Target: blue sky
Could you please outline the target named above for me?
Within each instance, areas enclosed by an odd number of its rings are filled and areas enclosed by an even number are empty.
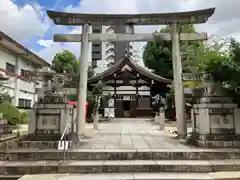
[[[15,0],[16,4],[20,5],[20,6],[24,5],[28,3],[39,4],[41,6],[46,8],[47,9],[61,10],[65,7],[71,4],[74,6],[77,6],[79,4],[80,0]]]
[[[44,19],[47,17],[46,10],[49,9],[59,11],[64,11],[64,8],[70,5],[74,7],[75,7],[81,2],[78,0],[35,0],[15,0],[14,3],[20,7],[26,6],[24,5],[29,4],[33,5],[37,4],[43,8],[43,14],[45,14],[41,17]],[[44,34],[44,39],[48,39],[48,40],[53,38],[54,33],[58,32],[61,33],[69,33],[74,27],[57,28],[53,23]],[[36,43],[40,38],[37,36],[32,36],[31,40],[27,39],[22,41],[23,44],[27,47],[31,47],[33,50],[38,52],[39,51],[44,48],[44,47]]]
[[[230,0],[226,1],[220,0],[212,0],[207,3],[202,0],[122,0],[120,1],[108,0],[32,0],[0,0],[0,15],[1,19],[0,24],[0,31],[2,31],[34,52],[46,60],[50,62],[55,54],[66,49],[72,51],[76,56],[80,56],[80,43],[52,43],[53,35],[57,33],[81,33],[81,27],[66,27],[54,25],[46,15],[46,9],[52,9],[62,11],[88,13],[156,13],[194,10],[213,7],[216,7],[216,12],[207,24],[196,26],[199,32],[207,32],[211,38],[212,36],[222,38],[229,36],[233,36],[240,40],[240,31],[236,27],[240,27],[240,13],[239,9],[240,5],[240,0]],[[151,33],[161,27],[157,26],[150,26],[148,27],[135,27],[135,33]],[[144,43],[136,43],[135,49],[141,53]]]

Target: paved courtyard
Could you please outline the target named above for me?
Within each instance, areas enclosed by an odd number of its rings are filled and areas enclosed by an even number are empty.
[[[94,138],[89,138],[86,142],[81,145],[81,148],[92,149],[177,149],[175,148],[182,149],[191,148],[179,143],[178,139],[171,138],[169,133],[164,132],[163,130],[159,131],[159,125],[157,125],[152,122],[142,119],[129,119],[116,119],[111,122],[99,123],[99,131],[92,137]],[[164,131],[169,131],[168,129],[174,130],[174,127],[166,127]]]

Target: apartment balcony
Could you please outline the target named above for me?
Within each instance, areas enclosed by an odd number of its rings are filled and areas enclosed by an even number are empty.
[[[128,44],[129,48],[129,49],[133,49],[133,45],[134,47],[133,43],[129,42],[129,46]]]
[[[108,68],[114,65],[114,60],[113,62],[109,62],[107,65]]]
[[[105,58],[107,63],[111,62],[115,62],[115,56],[111,55],[112,56],[107,56],[109,57]]]
[[[115,63],[115,58],[113,57],[108,57],[110,58],[106,59],[106,64],[113,63]]]
[[[110,42],[106,44],[106,51],[110,50],[110,49],[114,50],[115,48],[114,43]]]
[[[109,26],[106,30],[106,33],[113,34],[114,32],[114,27],[113,26]]]
[[[108,50],[106,53],[106,58],[104,59],[110,59],[108,58],[113,57],[114,59],[115,55],[115,51],[113,50]]]

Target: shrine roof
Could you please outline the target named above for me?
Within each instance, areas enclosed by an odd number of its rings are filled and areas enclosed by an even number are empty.
[[[159,83],[171,84],[172,82],[172,81],[163,77],[157,75],[146,68],[140,65],[133,61],[130,57],[126,56],[125,57],[103,72],[96,75],[88,79],[88,84],[94,83],[107,77],[112,75],[122,69],[125,68],[127,69],[129,67],[134,70],[138,72],[140,75],[145,76],[152,80],[156,81]],[[125,66],[127,65],[128,67]]]
[[[183,12],[165,13],[160,13],[138,14],[98,14],[76,13],[72,13],[53,11],[47,10],[47,13],[50,18],[53,19],[54,23],[58,25],[81,25],[87,23],[94,25],[127,25],[131,24],[136,25],[164,25],[175,22],[190,24],[205,23],[208,19],[210,17],[214,14],[216,8],[210,8],[208,9],[204,9],[200,10]]]

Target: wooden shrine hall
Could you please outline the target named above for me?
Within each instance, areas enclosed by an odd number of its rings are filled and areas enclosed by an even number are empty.
[[[100,113],[106,116],[106,112],[103,110],[111,108],[114,112],[114,117],[148,117],[152,116],[153,110],[152,101],[152,97],[159,93],[163,97],[169,91],[169,87],[167,85],[172,83],[172,81],[159,76],[153,73],[147,69],[137,64],[136,62],[126,55],[119,61],[118,61],[111,67],[103,72],[94,76],[88,80],[89,89],[95,85],[100,81],[104,84],[103,94],[107,95],[103,97],[101,101]]]

